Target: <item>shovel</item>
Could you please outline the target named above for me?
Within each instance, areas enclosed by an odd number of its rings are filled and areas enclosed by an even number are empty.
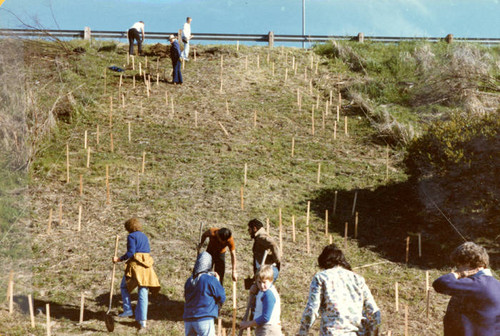
[[[105,321],[106,327],[109,332],[113,332],[114,330],[115,322],[113,317],[111,314],[112,302],[114,287],[116,265],[116,264],[117,263],[113,263],[113,268],[112,273],[111,284],[109,302],[109,306],[107,311],[105,315]],[[119,237],[117,234],[116,239],[115,246],[114,257],[117,257],[118,241]]]

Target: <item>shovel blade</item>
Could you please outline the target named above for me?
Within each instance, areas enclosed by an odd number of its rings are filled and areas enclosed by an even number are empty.
[[[105,315],[105,319],[104,317],[106,327],[108,331],[109,332],[113,332],[115,327],[115,322],[113,316],[106,312]]]

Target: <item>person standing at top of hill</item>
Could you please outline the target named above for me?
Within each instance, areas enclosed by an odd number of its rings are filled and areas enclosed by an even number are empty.
[[[144,41],[145,37],[145,25],[143,21],[139,21],[135,23],[129,29],[127,33],[128,38],[129,42],[129,53],[130,55],[134,55],[134,40],[137,41],[138,49],[138,54],[141,55],[142,53],[142,42]]]
[[[231,255],[232,273],[232,280],[237,282],[237,277],[236,264],[237,264],[234,240],[232,236],[232,232],[226,228],[210,228],[209,230],[205,231],[201,237],[200,244],[197,246],[198,254],[207,237],[209,241],[207,248],[207,252],[212,256],[215,272],[219,275],[221,284],[223,285],[225,270],[225,253],[228,247]]]
[[[182,84],[183,82],[181,71],[181,64],[180,59],[181,53],[180,46],[177,40],[174,35],[170,35],[169,40],[171,44],[170,53],[170,57],[172,62],[173,72],[173,78],[172,83],[176,85],[177,84]]]
[[[120,257],[113,257],[113,262],[116,263],[127,260],[127,262],[124,275],[120,286],[123,304],[123,311],[118,317],[132,317],[134,314],[131,303],[130,292],[138,286],[138,300],[135,312],[135,320],[137,321],[139,330],[144,330],[146,325],[148,306],[148,289],[150,288],[155,291],[159,291],[160,285],[156,274],[152,266],[154,261],[150,254],[150,245],[147,236],[141,231],[142,227],[140,221],[136,218],[131,218],[124,223],[125,228],[128,232],[127,241],[127,252]]]
[[[380,311],[363,277],[353,272],[350,265],[346,260],[343,253],[334,243],[325,247],[318,258],[318,265],[323,270],[316,273],[310,285],[309,298],[303,313],[298,336],[304,336],[309,335],[309,331],[319,315],[321,317],[320,336],[332,335],[359,336],[378,336],[378,327],[381,322]]]
[[[191,17],[187,17],[186,22],[183,27],[182,34],[182,41],[184,44],[184,49],[181,54],[181,58],[186,61],[190,60],[189,59],[189,46],[190,40],[193,36],[191,33],[191,23],[192,19]]]
[[[248,232],[250,236],[254,241],[252,249],[253,253],[253,265],[254,277],[261,266],[262,260],[267,250],[271,250],[265,259],[264,264],[272,265],[274,275],[273,278],[273,283],[278,278],[281,262],[281,252],[275,241],[266,231],[263,226],[262,222],[256,219],[251,219],[248,224]]]
[[[451,261],[457,269],[440,277],[433,282],[434,289],[439,293],[451,296],[444,319],[444,336],[500,336],[500,282],[492,276],[489,266],[489,256],[484,248],[472,242],[466,242],[455,249],[451,255]]]

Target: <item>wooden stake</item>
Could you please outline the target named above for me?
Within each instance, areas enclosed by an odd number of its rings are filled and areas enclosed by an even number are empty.
[[[121,90],[123,78],[123,76],[124,75],[120,74],[119,85],[119,90]]]
[[[398,312],[399,312],[399,295],[398,282],[395,282],[395,311]]]
[[[316,98],[317,96],[316,103],[316,109],[320,109],[319,108],[320,97],[318,93],[317,95]],[[311,82],[312,84],[312,79]]]
[[[132,70],[135,70],[135,56],[133,55],[129,56],[132,58]]]
[[[12,270],[11,270],[9,274],[8,292],[9,306],[9,314],[13,314],[13,306],[14,288],[14,274]]]
[[[47,233],[50,233],[51,232],[52,218],[53,214],[53,210],[51,208],[49,211],[49,216],[47,228]]]
[[[111,129],[112,125],[113,111],[113,99],[111,95],[109,98],[110,103],[109,118],[109,126]]]
[[[337,116],[337,122],[340,122],[340,107],[338,104],[336,108]]]
[[[312,77],[309,82],[309,92],[311,96],[313,94],[313,90],[312,79]]]
[[[331,234],[329,234],[329,244],[331,245],[333,242],[333,238]]]
[[[114,144],[113,137],[113,133],[110,133],[110,149],[113,154],[114,152]]]
[[[254,129],[256,128],[257,120],[257,110],[254,110],[254,120],[253,125]]]
[[[86,168],[89,168],[90,166],[90,156],[91,150],[90,146],[88,147],[87,148],[87,155]]]
[[[333,103],[332,98],[332,90],[330,90],[329,95],[329,101],[330,105],[332,105],[332,101]]]
[[[96,145],[99,145],[99,133],[100,135],[99,129],[99,125],[97,125],[96,128]]]
[[[288,68],[285,69],[285,73],[284,84],[288,83],[287,82],[288,72]]]
[[[50,310],[50,304],[47,303],[46,306],[46,322],[47,336],[51,336],[51,327]]]
[[[137,172],[136,181],[136,192],[137,196],[139,196],[140,184],[140,174],[141,173]]]
[[[229,134],[225,128],[222,124],[223,123],[219,122],[218,123],[222,129],[224,131],[225,135],[229,137]]]
[[[320,182],[321,168],[321,162],[318,163],[317,176],[317,184],[321,183]]]
[[[240,196],[241,206],[241,210],[244,210],[244,188],[242,185],[240,188]]]
[[[282,211],[280,207],[279,210],[279,237],[280,251],[283,251],[282,240]]]
[[[195,128],[199,127],[198,126],[198,113],[199,112],[195,111]]]
[[[81,294],[80,310],[80,314],[79,323],[81,324],[83,323],[84,315],[84,305],[85,297],[83,291]]]
[[[239,41],[237,41],[236,48],[237,51],[239,51]]]
[[[421,233],[419,233],[417,234],[418,238],[418,253],[419,259],[422,255],[421,242]]]
[[[407,236],[406,241],[406,252],[405,263],[407,264],[409,260],[409,250],[410,240],[410,236]]]
[[[61,200],[59,203],[59,225],[62,225],[63,215],[63,206]]]
[[[195,49],[193,49],[194,55],[194,61],[198,60],[197,59],[197,50]]]
[[[247,163],[245,163],[244,168],[244,186],[246,186],[247,182]]]
[[[106,203],[109,204],[110,204],[110,192],[109,175],[109,165],[107,165],[105,166],[106,170]]]
[[[296,238],[295,240],[296,237],[294,236],[296,236],[295,231],[295,217],[296,216],[292,215],[292,242],[295,242]]]
[[[344,116],[344,124],[345,134],[347,137],[348,133],[348,120],[347,116]]]
[[[237,282],[235,281],[232,282],[233,298],[233,309],[237,309]]]
[[[314,137],[315,130],[314,117],[314,107],[315,109],[314,105],[312,105],[311,114],[311,132]]]
[[[295,137],[292,137],[292,144],[291,153],[291,157],[294,157],[294,153],[295,141]]]
[[[31,328],[35,328],[35,322],[34,311],[32,295],[30,294],[28,294],[29,312],[30,314]]]
[[[78,211],[78,222],[77,231],[79,232],[81,231],[81,227],[82,211],[82,206],[80,203]]]
[[[257,55],[257,68],[260,69],[260,55]]]
[[[325,212],[325,236],[328,236],[328,209],[326,209]]]
[[[146,153],[144,150],[142,154],[142,159],[141,174],[144,174],[145,170],[145,159]]]
[[[341,107],[342,105],[342,98],[340,90],[338,93],[338,106]]]
[[[266,229],[268,234],[270,234],[270,223],[269,218],[266,218]]]
[[[358,212],[356,212],[355,215],[355,236],[354,234],[355,239],[357,239],[358,233]]]
[[[344,240],[344,246],[345,250],[347,250],[348,244],[347,245],[348,235],[348,222],[345,222]]]
[[[159,87],[159,73],[157,73],[156,76],[156,86]]]
[[[134,73],[133,78],[133,88],[137,87],[136,86],[136,78]]]
[[[295,56],[293,56],[292,59],[292,68],[295,68]]]
[[[354,216],[356,207],[357,197],[358,193],[359,192],[355,191],[353,202],[352,210],[351,215],[352,216]]]
[[[218,318],[218,336],[222,336],[222,319],[220,318]]]
[[[69,163],[69,145],[67,142],[66,147],[66,182],[68,185],[70,181],[69,168],[70,164]]]
[[[86,129],[84,132],[84,149],[87,149],[87,138],[88,132]]]
[[[336,213],[337,201],[338,191],[335,191],[334,195],[334,199],[333,214],[334,216]]]
[[[306,239],[307,253],[310,254],[310,243],[309,230],[309,226],[306,226]]]
[[[142,64],[143,63],[139,62],[139,76],[142,76]]]
[[[334,140],[336,140],[337,136],[337,121],[334,121]]]

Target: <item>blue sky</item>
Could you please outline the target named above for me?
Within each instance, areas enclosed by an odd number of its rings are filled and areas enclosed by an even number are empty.
[[[238,33],[261,34],[273,31],[277,34],[302,34],[302,0],[89,0],[81,1],[73,0],[6,0],[0,8],[0,28],[22,28],[21,24],[8,10],[32,25],[36,18],[44,28],[55,29],[71,29],[82,30],[87,25],[93,30],[103,30],[124,31],[136,21],[143,20],[146,24],[146,31],[165,32],[177,31],[183,24],[187,15],[193,17],[192,28],[193,33]],[[306,0],[306,34],[317,35],[355,35],[359,32],[364,32],[365,36],[442,37],[451,32],[457,37],[500,37],[500,4],[498,0]]]

